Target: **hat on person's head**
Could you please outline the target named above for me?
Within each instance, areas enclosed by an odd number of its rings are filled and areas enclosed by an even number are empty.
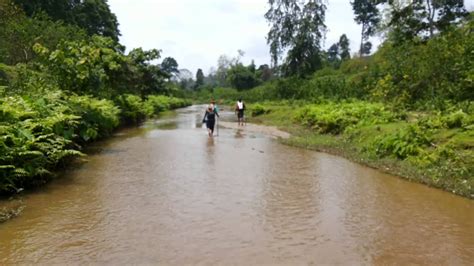
[[[239,97],[239,101],[242,101],[242,97]]]
[[[212,97],[211,102],[211,103],[215,103],[215,101]]]

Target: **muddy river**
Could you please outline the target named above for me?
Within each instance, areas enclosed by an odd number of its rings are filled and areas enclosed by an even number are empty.
[[[25,209],[20,216],[0,225],[0,264],[146,264],[177,265],[200,264],[263,265],[380,264],[471,265],[474,261],[474,202],[442,191],[406,181],[331,155],[286,146],[265,134],[240,128],[219,128],[219,136],[210,139],[201,123],[204,110],[202,106],[192,106],[148,122],[137,128],[121,130],[113,138],[93,144],[88,150],[87,162],[79,163],[64,173],[63,177],[38,190],[24,196]],[[234,121],[233,114],[223,112],[222,120]]]

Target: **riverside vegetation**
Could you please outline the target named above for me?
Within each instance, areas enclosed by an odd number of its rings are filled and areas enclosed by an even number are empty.
[[[226,87],[204,88],[194,96],[198,99],[214,98],[219,99],[237,99],[240,95],[248,102],[250,121],[278,126],[292,133],[293,137],[282,142],[302,147],[335,153],[393,174],[436,187],[470,198],[474,198],[474,108],[472,103],[474,98],[474,18],[472,14],[462,19],[463,23],[454,24],[429,38],[421,38],[415,34],[411,39],[400,39],[395,28],[377,51],[370,56],[343,59],[340,55],[331,62],[329,53],[325,54],[320,68],[307,75],[288,75],[263,81],[262,68],[252,72],[260,85],[245,89],[239,88],[227,78]],[[248,80],[248,74],[242,73],[242,80]],[[256,68],[250,64],[246,71]],[[233,65],[242,65],[236,60]]]
[[[92,141],[109,136],[121,125],[136,124],[163,111],[192,104],[189,100],[182,99],[179,89],[168,81],[174,71],[150,62],[160,58],[160,50],[145,51],[139,48],[124,54],[124,47],[118,43],[118,31],[115,15],[111,13],[105,1],[89,1],[76,5],[74,9],[65,9],[58,0],[54,4],[59,6],[51,8],[47,3],[34,5],[26,1],[0,0],[0,195],[11,195],[24,189],[40,185],[51,179],[55,170],[66,165],[72,158],[85,155],[81,152],[83,146]],[[20,208],[0,211],[0,220],[16,215]],[[87,7],[100,13],[99,22],[95,16],[88,17]],[[67,21],[75,16],[82,20]]]

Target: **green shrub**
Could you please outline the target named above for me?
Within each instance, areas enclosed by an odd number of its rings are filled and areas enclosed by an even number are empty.
[[[251,114],[253,117],[269,113],[270,111],[271,110],[267,107],[260,104],[254,104],[256,105],[252,105],[250,109]]]
[[[169,97],[161,95],[150,95],[146,101],[146,105],[147,104],[152,108],[153,112],[153,114],[156,114],[166,110],[169,110],[171,106],[170,103]]]
[[[397,130],[396,132],[376,138],[374,141],[375,151],[378,156],[381,157],[393,155],[400,159],[405,159],[410,156],[414,156],[423,153],[423,148],[429,146],[431,142],[429,135],[426,130],[422,128],[417,125],[410,125],[403,129]]]
[[[154,110],[151,105],[146,105],[145,103],[139,96],[130,94],[119,95],[115,100],[116,105],[117,104],[120,109],[120,116],[123,123],[127,124],[131,123],[135,124],[141,122],[147,117],[151,116]]]
[[[80,137],[85,141],[95,140],[95,139],[104,137],[110,135],[114,129],[119,125],[119,115],[120,111],[118,107],[116,107],[112,101],[103,99],[101,100],[88,96],[78,96],[74,95],[68,98],[68,101],[74,114],[80,116],[81,120],[77,129]]]
[[[56,92],[34,98],[14,96],[1,99],[0,112],[1,116],[0,125],[0,193],[14,191],[19,188],[44,182],[49,175],[49,171],[68,157],[81,155],[73,141],[76,136],[75,131],[79,124],[80,117],[73,114],[61,92]]]
[[[163,111],[167,110],[174,109],[190,105],[190,101],[185,100],[177,98],[160,95],[150,95],[145,102],[145,106],[146,105],[151,109],[153,114],[157,114]]]
[[[442,121],[446,124],[447,128],[460,128],[464,126],[467,126],[473,122],[472,115],[471,117],[467,114],[462,111],[463,110],[458,110],[458,111],[450,113],[442,118]]]
[[[392,122],[400,119],[402,115],[386,109],[382,104],[376,103],[371,103],[356,101],[357,102],[341,103],[329,103],[318,105],[310,105],[303,108],[296,113],[296,120],[320,133],[341,134],[346,128],[356,126],[369,125]]]

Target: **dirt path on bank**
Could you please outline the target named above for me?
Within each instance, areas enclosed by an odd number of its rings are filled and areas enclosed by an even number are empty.
[[[274,138],[282,138],[286,139],[292,136],[288,133],[280,130],[275,127],[271,126],[266,126],[248,123],[247,122],[244,126],[240,126],[235,122],[218,121],[219,125],[226,128],[235,129],[246,131],[249,132],[262,133],[262,134],[270,136]]]

